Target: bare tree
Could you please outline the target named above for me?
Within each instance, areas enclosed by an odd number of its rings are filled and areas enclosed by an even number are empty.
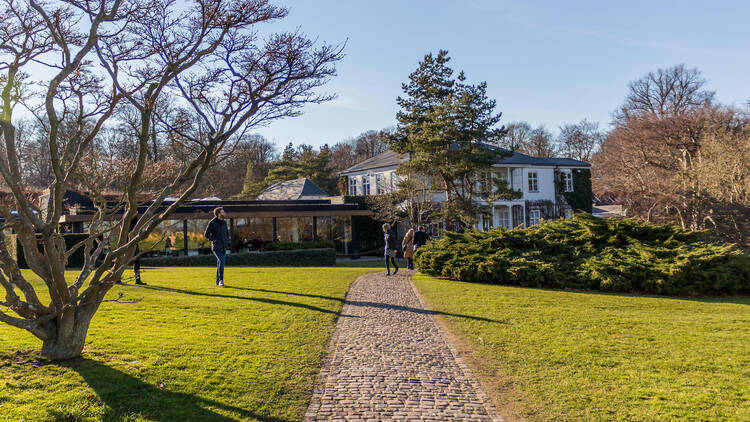
[[[542,125],[532,130],[528,137],[528,141],[524,144],[519,146],[518,151],[535,157],[554,157],[557,152],[557,147],[554,141],[553,135]]]
[[[51,359],[76,358],[83,348],[89,323],[106,295],[132,259],[137,244],[195,192],[202,177],[218,155],[251,128],[275,119],[299,115],[301,105],[325,101],[332,97],[314,92],[336,73],[333,65],[341,58],[341,47],[319,46],[299,33],[280,33],[261,40],[254,29],[259,25],[286,17],[286,9],[272,5],[266,0],[200,0],[188,6],[171,2],[116,0],[50,3],[33,0],[2,0],[0,7],[0,68],[4,73],[1,128],[4,153],[0,160],[0,173],[14,196],[17,218],[8,206],[0,206],[0,213],[17,234],[31,270],[43,280],[52,301],[45,305],[9,255],[4,238],[0,238],[0,283],[6,291],[0,321],[28,330],[42,340],[42,354]],[[48,199],[37,206],[28,199],[19,166],[13,111],[19,100],[14,92],[19,76],[32,61],[48,66],[52,79],[44,81],[43,103],[26,102],[40,121],[47,121],[46,137],[53,174]],[[99,149],[91,147],[104,126],[116,120],[115,112],[121,101],[136,110],[135,157],[117,172],[123,191],[118,201],[105,201],[102,188],[111,185],[106,159],[97,160]],[[65,191],[77,178],[88,188],[97,207],[89,223],[89,238],[69,248],[57,231]],[[151,201],[141,203],[143,181],[152,175],[153,151],[149,154],[154,126],[169,132],[190,153],[182,163],[165,171],[172,177],[149,195]],[[72,252],[84,249],[84,265],[71,284],[66,280],[65,265]],[[180,110],[173,119],[159,113],[159,103],[172,100]],[[179,198],[173,202],[164,202],[168,196]],[[138,224],[128,229],[135,216]]]
[[[497,145],[508,150],[513,151],[525,148],[528,144],[533,130],[530,124],[524,121],[516,121],[508,124],[506,133],[498,139]]]
[[[604,138],[604,134],[599,129],[599,123],[589,121],[585,119],[577,123],[571,124],[565,124],[560,127],[560,133],[557,143],[562,153],[567,157],[588,162],[594,152],[601,144]]]

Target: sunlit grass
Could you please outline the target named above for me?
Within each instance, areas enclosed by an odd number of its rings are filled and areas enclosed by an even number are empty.
[[[339,268],[228,268],[225,276],[227,288],[214,286],[214,268],[147,268],[143,275],[146,287],[128,285],[115,287],[107,297],[113,299],[123,292],[120,302],[105,302],[93,320],[82,358],[60,364],[39,358],[40,341],[26,332],[4,324],[0,325],[0,420],[50,421],[55,420],[144,420],[161,421],[300,420],[311,396],[315,380],[344,298],[352,280],[371,270]]]
[[[750,298],[691,299],[546,290],[449,281],[418,275],[414,282],[433,309],[449,314],[481,316],[492,321],[444,315],[448,328],[469,346],[471,357],[501,408],[533,420],[641,420],[750,420]]]

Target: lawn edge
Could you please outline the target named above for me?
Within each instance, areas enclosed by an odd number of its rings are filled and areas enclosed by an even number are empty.
[[[499,422],[512,422],[523,421],[523,419],[515,418],[514,413],[506,412],[505,406],[499,406],[495,399],[488,392],[488,382],[484,382],[476,374],[481,372],[481,367],[477,365],[467,344],[452,334],[442,319],[434,312],[429,313],[435,323],[437,329],[457,363],[458,366],[467,378],[479,397],[484,403],[485,408],[492,419]],[[431,311],[434,310],[424,299],[417,289],[412,276],[420,274],[416,272],[409,275],[409,283],[416,297],[423,309]],[[506,413],[514,418],[505,418]],[[503,416],[498,410],[503,409]]]

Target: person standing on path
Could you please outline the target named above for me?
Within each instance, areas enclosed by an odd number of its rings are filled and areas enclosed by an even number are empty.
[[[419,225],[418,230],[414,235],[414,251],[415,251],[420,247],[425,245],[428,240],[430,240],[430,236],[424,230],[424,226]]]
[[[414,245],[414,238],[415,232],[413,228],[410,228],[405,235],[402,241],[402,246],[404,258],[408,260],[407,268],[410,270],[414,269],[413,265]]]
[[[387,276],[391,276],[390,269],[390,263],[392,263],[395,269],[393,275],[397,273],[399,269],[396,263],[396,237],[391,228],[390,224],[384,223],[382,227],[384,234],[384,241],[385,245],[384,250],[384,256],[387,269]]]
[[[224,287],[224,270],[226,262],[226,252],[229,241],[228,228],[225,219],[225,213],[222,207],[218,207],[213,210],[214,218],[208,222],[204,235],[205,237],[212,242],[212,250],[217,259],[216,286]]]

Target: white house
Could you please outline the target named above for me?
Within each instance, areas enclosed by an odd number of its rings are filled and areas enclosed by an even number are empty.
[[[489,173],[491,177],[505,179],[509,187],[521,192],[522,196],[516,200],[502,200],[483,203],[490,206],[492,211],[492,219],[480,216],[477,228],[485,230],[500,226],[507,228],[537,224],[543,218],[571,217],[573,210],[564,197],[574,191],[574,174],[589,178],[590,163],[568,158],[539,158],[515,152],[512,155],[496,162]],[[348,195],[375,195],[384,193],[396,188],[400,177],[394,173],[399,164],[408,161],[408,157],[389,150],[340,172],[341,176],[348,178]],[[443,193],[434,195],[435,200],[446,200]],[[589,187],[588,196],[590,202],[591,193]]]

